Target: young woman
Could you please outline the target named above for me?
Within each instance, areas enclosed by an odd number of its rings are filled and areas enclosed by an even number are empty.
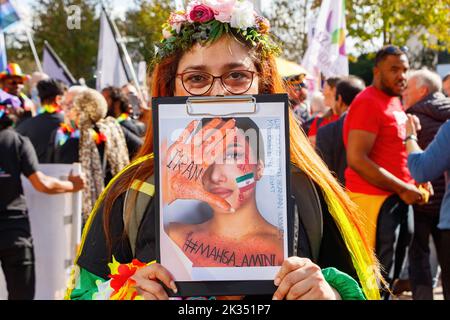
[[[192,262],[195,267],[268,266],[282,265],[283,259],[283,231],[267,221],[261,213],[256,200],[256,186],[263,176],[264,172],[264,143],[258,127],[250,118],[221,119],[216,118],[203,121],[201,128],[209,136],[205,142],[206,147],[210,138],[214,136],[216,144],[211,153],[215,154],[213,161],[206,169],[201,178],[193,181],[198,187],[201,200],[207,202],[212,210],[211,218],[199,224],[191,224],[173,222],[168,225],[167,232],[169,236],[181,249]],[[187,241],[197,241],[211,247],[219,248],[230,253],[230,259],[218,259],[212,255],[208,255],[205,251],[195,250],[185,245]],[[183,174],[183,170],[178,169],[172,158],[166,160],[166,169],[173,172],[172,177],[163,183],[169,183],[177,181],[178,176]],[[223,135],[219,130],[212,129],[215,125],[222,127],[228,123],[233,124],[234,128],[226,130]],[[187,142],[182,142],[190,148],[195,142],[194,138]],[[181,142],[178,140],[168,148],[173,150]],[[232,212],[221,205],[223,201],[232,208]],[[184,133],[190,133],[191,128],[189,124]],[[175,162],[179,157],[179,153],[175,152]]]
[[[294,210],[295,226],[294,247],[297,255],[285,260],[274,280],[277,289],[272,299],[379,299],[378,283],[379,278],[376,260],[368,247],[356,220],[356,209],[317,155],[300,129],[292,114],[289,115],[290,135],[292,197],[295,202]],[[175,96],[285,93],[285,89],[275,66],[274,55],[280,50],[270,38],[268,21],[255,15],[251,1],[203,1],[191,1],[187,7],[187,12],[172,12],[163,34],[165,38],[161,43],[153,76],[152,97]],[[73,280],[67,292],[67,298],[79,299],[106,298],[118,299],[125,298],[164,299],[169,298],[162,285],[177,291],[174,279],[164,266],[152,262],[155,258],[155,207],[153,203],[153,137],[150,123],[140,157],[113,180],[96,205],[84,231],[83,240],[73,273]],[[147,194],[150,203],[144,208],[139,209],[139,195],[134,203],[127,195],[132,190]],[[125,280],[120,270],[130,270],[131,277]],[[189,193],[190,188],[179,188]],[[126,265],[118,268],[118,262]],[[123,279],[119,284],[115,279]]]
[[[85,221],[100,194],[108,182],[129,163],[129,156],[124,133],[114,118],[107,116],[107,104],[105,98],[97,91],[87,88],[78,93],[73,101],[73,107],[69,109],[66,107],[66,118],[69,123],[62,123],[58,129],[54,131],[49,143],[49,160],[53,163],[68,163],[81,162],[83,172],[86,174],[87,182],[83,195],[83,217]]]

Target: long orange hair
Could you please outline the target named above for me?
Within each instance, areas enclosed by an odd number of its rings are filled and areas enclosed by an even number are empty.
[[[366,297],[370,299],[379,299],[378,283],[383,281],[379,271],[377,260],[367,242],[360,225],[358,210],[313,148],[291,110],[289,115],[290,137],[290,158],[292,163],[308,175],[322,190],[330,212],[334,219],[341,233],[349,251]],[[132,166],[116,179],[115,183],[108,191],[104,200],[104,226],[109,244],[110,242],[109,231],[111,209],[116,199],[129,188],[135,179],[146,180],[154,173],[154,163],[152,158]],[[255,66],[260,80],[259,87],[259,94],[286,93],[286,87],[277,70],[274,57],[270,55],[264,55],[264,57],[257,48],[249,51]],[[175,77],[179,62],[183,54],[179,52],[163,60],[155,66],[152,79],[152,97],[168,97],[174,95],[175,87]],[[153,150],[153,140],[152,121],[149,122],[144,144],[135,159],[151,154]]]

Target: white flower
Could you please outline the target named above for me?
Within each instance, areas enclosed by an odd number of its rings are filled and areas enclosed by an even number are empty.
[[[96,283],[98,290],[98,291],[93,294],[92,299],[93,300],[109,300],[111,296],[111,295],[114,291],[114,290],[110,285],[111,280],[110,280],[103,282],[99,281],[101,280],[97,280]]]
[[[245,30],[246,29],[255,25],[255,19],[253,3],[249,1],[237,1],[235,6],[233,9],[230,23],[231,27]]]

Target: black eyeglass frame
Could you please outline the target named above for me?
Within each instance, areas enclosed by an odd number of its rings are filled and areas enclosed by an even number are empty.
[[[216,79],[220,79],[220,82],[223,88],[228,92],[234,95],[238,95],[245,94],[251,87],[253,83],[255,74],[257,73],[256,71],[246,70],[232,70],[226,72],[219,76],[214,76],[214,75],[204,71],[189,71],[181,73],[176,74],[176,77],[180,77],[181,79],[182,85],[183,87],[186,91],[187,92],[193,96],[202,96],[209,92],[214,85]],[[198,73],[205,74],[213,78],[209,87],[206,91],[201,94],[194,94],[187,89],[184,83],[183,76],[190,73]],[[234,92],[230,91],[228,87],[225,84],[222,78],[223,76],[234,72],[247,72],[251,74],[251,80],[248,87],[245,91],[239,92]]]

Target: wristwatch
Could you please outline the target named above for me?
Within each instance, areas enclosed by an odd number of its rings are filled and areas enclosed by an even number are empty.
[[[404,139],[404,143],[405,143],[409,140],[413,140],[417,142],[418,142],[418,139],[416,135],[414,134],[412,134],[408,136]]]

